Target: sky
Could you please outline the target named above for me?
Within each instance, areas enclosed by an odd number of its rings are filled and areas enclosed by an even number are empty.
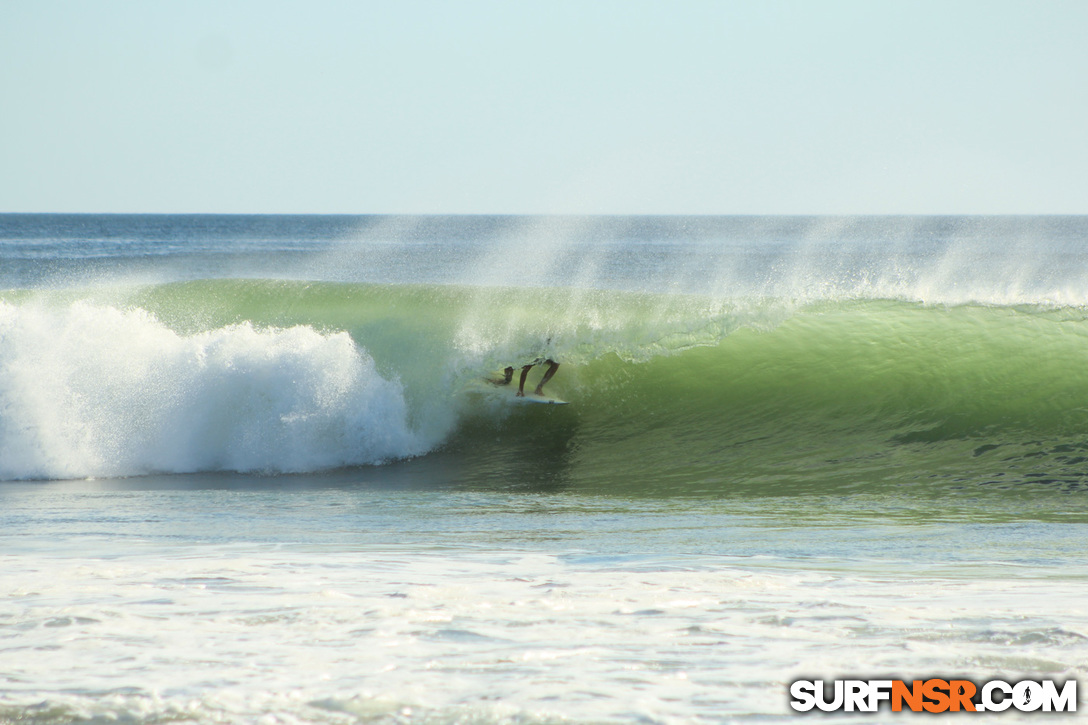
[[[191,0],[183,2],[0,0],[0,212],[203,213],[793,214],[1088,214],[1088,3],[1081,0],[833,0],[494,2]]]

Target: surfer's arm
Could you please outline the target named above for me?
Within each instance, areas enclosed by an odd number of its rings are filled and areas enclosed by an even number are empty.
[[[503,370],[502,377],[497,379],[490,377],[483,378],[492,385],[501,386],[510,384],[513,376],[513,367],[508,367]]]

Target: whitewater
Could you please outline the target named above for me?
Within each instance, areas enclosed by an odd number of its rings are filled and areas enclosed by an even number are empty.
[[[1088,505],[1088,219],[1079,217],[389,217],[0,215],[0,722],[717,722],[736,719],[790,719],[788,683],[807,677],[1083,678],[1088,660]],[[524,406],[485,379],[545,356],[562,363],[548,390],[569,406]]]

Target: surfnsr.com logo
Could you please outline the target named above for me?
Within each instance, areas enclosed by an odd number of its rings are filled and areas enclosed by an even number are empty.
[[[1075,712],[1077,708],[1077,681],[1072,679],[1060,684],[1052,680],[1027,680],[1011,683],[1000,680],[992,680],[979,685],[964,679],[947,680],[932,678],[925,680],[872,680],[849,679],[827,682],[820,680],[797,680],[790,685],[791,707],[798,712],[813,711],[877,712],[882,703],[888,703],[893,712],[904,711],[937,713],[954,712],[1001,712],[1011,708],[1023,712]]]

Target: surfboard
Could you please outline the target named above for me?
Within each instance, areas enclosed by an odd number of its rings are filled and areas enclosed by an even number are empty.
[[[524,396],[519,397],[515,395],[510,397],[516,403],[531,403],[540,404],[567,405],[568,401],[548,396],[540,395],[536,395],[530,392],[526,392]]]
[[[524,396],[516,396],[517,386],[516,382],[511,384],[503,384],[501,377],[495,378],[489,377],[482,380],[489,385],[484,386],[484,391],[494,393],[507,398],[512,402],[517,403],[547,404],[556,405],[567,405],[567,401],[547,395],[537,395],[527,389]]]

